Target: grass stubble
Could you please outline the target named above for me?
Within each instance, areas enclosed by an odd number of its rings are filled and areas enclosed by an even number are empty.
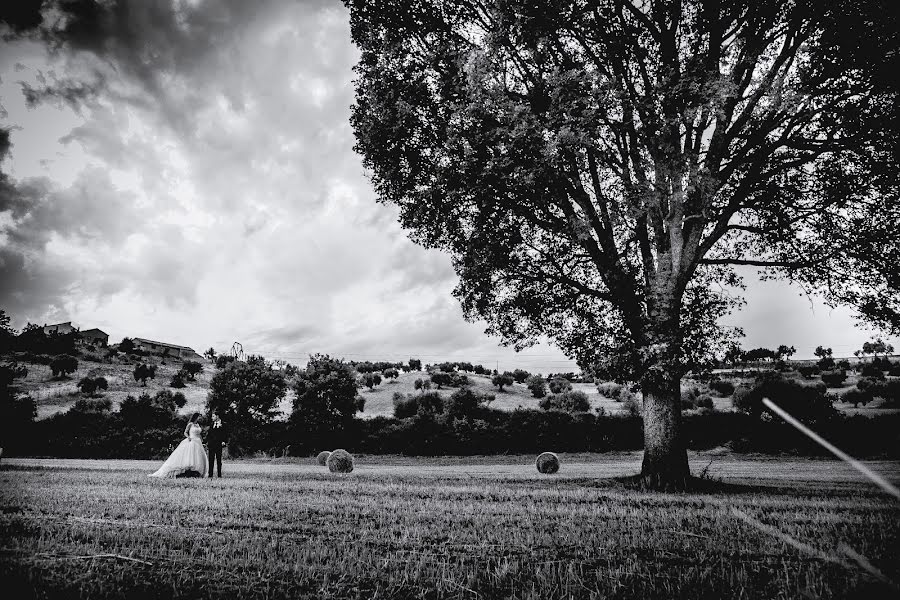
[[[226,479],[156,481],[131,464],[80,468],[18,464],[0,466],[0,582],[18,598],[238,598],[796,598],[895,597],[895,590],[865,572],[826,559],[838,548],[849,547],[892,581],[900,581],[900,505],[864,482],[822,478],[822,460],[807,479],[767,479],[766,469],[736,462],[732,471],[745,475],[700,493],[666,494],[635,491],[616,478],[594,479],[573,468],[574,475],[541,476],[510,470],[497,474],[459,464],[423,471],[419,464],[379,466],[372,456],[367,467],[348,474],[326,473],[319,466],[247,464]],[[820,552],[816,556],[763,532],[735,516],[735,509]]]

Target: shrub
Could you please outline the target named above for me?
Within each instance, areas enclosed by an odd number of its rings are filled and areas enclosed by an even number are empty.
[[[454,417],[468,417],[472,416],[477,412],[478,408],[484,404],[488,404],[495,399],[493,395],[487,394],[481,394],[464,386],[452,394],[443,404],[443,408],[445,413]]]
[[[84,394],[88,396],[92,396],[96,389],[96,387],[94,379],[90,377],[83,377],[77,384],[78,389]]]
[[[802,376],[807,379],[809,379],[821,372],[821,369],[816,365],[801,365],[796,368],[797,372]]]
[[[93,399],[79,398],[69,410],[71,412],[85,414],[89,414],[110,413],[113,404],[109,398]]]
[[[834,388],[841,387],[847,376],[846,372],[841,370],[835,370],[833,371],[825,371],[821,373],[821,378],[822,380],[828,388]]]
[[[639,417],[642,413],[642,405],[635,394],[629,390],[623,389],[620,396],[623,408],[628,415],[632,417]]]
[[[710,409],[710,410],[714,409],[714,404],[713,399],[708,395],[704,394],[699,396],[696,400],[696,408]]]
[[[182,388],[186,387],[185,378],[185,374],[181,371],[177,371],[172,377],[170,383],[170,387],[177,388]]]
[[[215,360],[215,365],[217,369],[223,369],[231,363],[236,361],[236,357],[229,355],[219,355]]]
[[[330,472],[347,473],[352,472],[354,467],[354,460],[352,455],[343,449],[339,449],[330,453],[326,460],[326,464]]]
[[[709,388],[722,396],[729,396],[733,394],[735,390],[735,387],[733,383],[729,381],[720,379],[714,379],[709,382]]]
[[[696,407],[696,401],[700,394],[698,387],[693,387],[681,391],[681,405],[682,409],[691,409]]]
[[[824,383],[808,384],[792,379],[786,379],[776,373],[768,373],[758,378],[753,388],[746,395],[742,394],[739,399],[737,390],[734,397],[735,407],[753,416],[760,416],[763,407],[762,399],[767,398],[801,421],[812,422],[836,415],[830,397],[826,395],[826,387]]]
[[[438,392],[430,392],[417,395],[404,395],[399,392],[395,392],[393,397],[394,415],[397,419],[402,419],[414,416],[421,413],[436,414],[444,412],[444,401]]]
[[[78,362],[76,358],[68,355],[60,355],[53,358],[49,364],[53,378],[63,378],[76,371],[78,366]]]
[[[560,463],[558,456],[554,453],[550,452],[543,452],[536,458],[536,467],[538,471],[543,474],[553,474],[559,471]]]
[[[330,457],[331,453],[330,451],[321,451],[317,456],[316,461],[319,466],[326,466],[328,458]]]
[[[535,398],[543,398],[546,394],[546,383],[543,377],[535,375],[530,377],[526,381],[526,385],[527,387]]]
[[[612,399],[617,401],[621,401],[620,395],[623,388],[621,385],[613,382],[604,382],[596,384],[596,386],[600,395],[608,399]]]
[[[751,389],[743,386],[736,388],[736,389],[732,396],[732,404],[733,408],[739,411],[750,414],[754,413],[758,414],[761,408],[754,405],[755,400],[751,398]]]
[[[544,410],[553,410],[571,413],[581,413],[590,411],[590,403],[586,394],[583,392],[576,390],[551,395],[541,400],[539,403],[540,408]]]
[[[864,377],[868,377],[880,379],[884,379],[884,373],[880,366],[870,363],[866,363],[859,371],[860,375]]]
[[[560,377],[554,377],[549,383],[549,389],[552,394],[559,394],[571,390],[572,388],[571,382],[564,378]]]
[[[865,405],[873,400],[873,395],[871,391],[864,391],[857,388],[851,388],[845,392],[841,398],[842,401],[851,404],[856,407],[860,404]]]
[[[390,379],[392,384],[399,376],[399,371],[395,368],[389,368],[382,371],[382,376],[386,379]]]
[[[900,377],[900,363],[893,363],[888,372],[888,376],[889,375],[893,377]]]

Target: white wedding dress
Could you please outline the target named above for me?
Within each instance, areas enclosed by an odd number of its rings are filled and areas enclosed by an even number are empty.
[[[191,423],[188,427],[188,436],[178,446],[169,457],[157,471],[149,475],[150,477],[173,478],[187,471],[197,471],[201,477],[205,476],[207,471],[208,459],[202,444],[201,433],[201,427],[195,423]]]

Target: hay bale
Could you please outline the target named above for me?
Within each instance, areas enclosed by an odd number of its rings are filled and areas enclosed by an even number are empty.
[[[536,468],[540,473],[551,474],[558,472],[560,465],[559,457],[555,453],[549,452],[543,452],[536,458]]]
[[[316,459],[318,465],[322,466],[326,466],[328,459],[332,452],[327,451],[323,451],[318,454]]]
[[[352,455],[343,449],[339,449],[330,453],[329,457],[327,459],[326,464],[330,472],[348,473],[353,471],[354,465],[354,460]]]

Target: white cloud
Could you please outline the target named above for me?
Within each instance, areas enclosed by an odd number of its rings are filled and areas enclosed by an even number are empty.
[[[483,334],[484,325],[465,322],[451,291],[456,281],[448,256],[412,245],[396,222],[397,210],[377,203],[356,154],[349,120],[355,50],[350,41],[347,11],[331,2],[279,2],[260,4],[241,0],[193,5],[146,1],[118,17],[131,20],[113,25],[103,40],[78,39],[69,51],[52,55],[34,42],[9,42],[0,56],[0,100],[6,113],[0,125],[14,128],[12,157],[4,167],[22,187],[28,184],[27,209],[0,206],[0,272],[6,289],[0,299],[21,325],[25,321],[72,320],[84,327],[100,326],[115,339],[128,335],[164,339],[201,349],[212,345],[223,351],[238,339],[248,350],[301,361],[308,353],[319,351],[366,359],[422,357],[427,363],[453,357],[547,372],[575,369],[559,352],[542,345],[517,355]],[[779,308],[768,315],[752,311],[737,319],[751,334],[748,345],[854,343],[866,338],[842,319],[839,332],[798,325],[809,322],[795,304],[751,294],[750,312],[755,302]],[[44,81],[61,81],[63,75],[103,83],[82,93],[77,104],[53,97],[28,108],[18,80],[38,90]]]

